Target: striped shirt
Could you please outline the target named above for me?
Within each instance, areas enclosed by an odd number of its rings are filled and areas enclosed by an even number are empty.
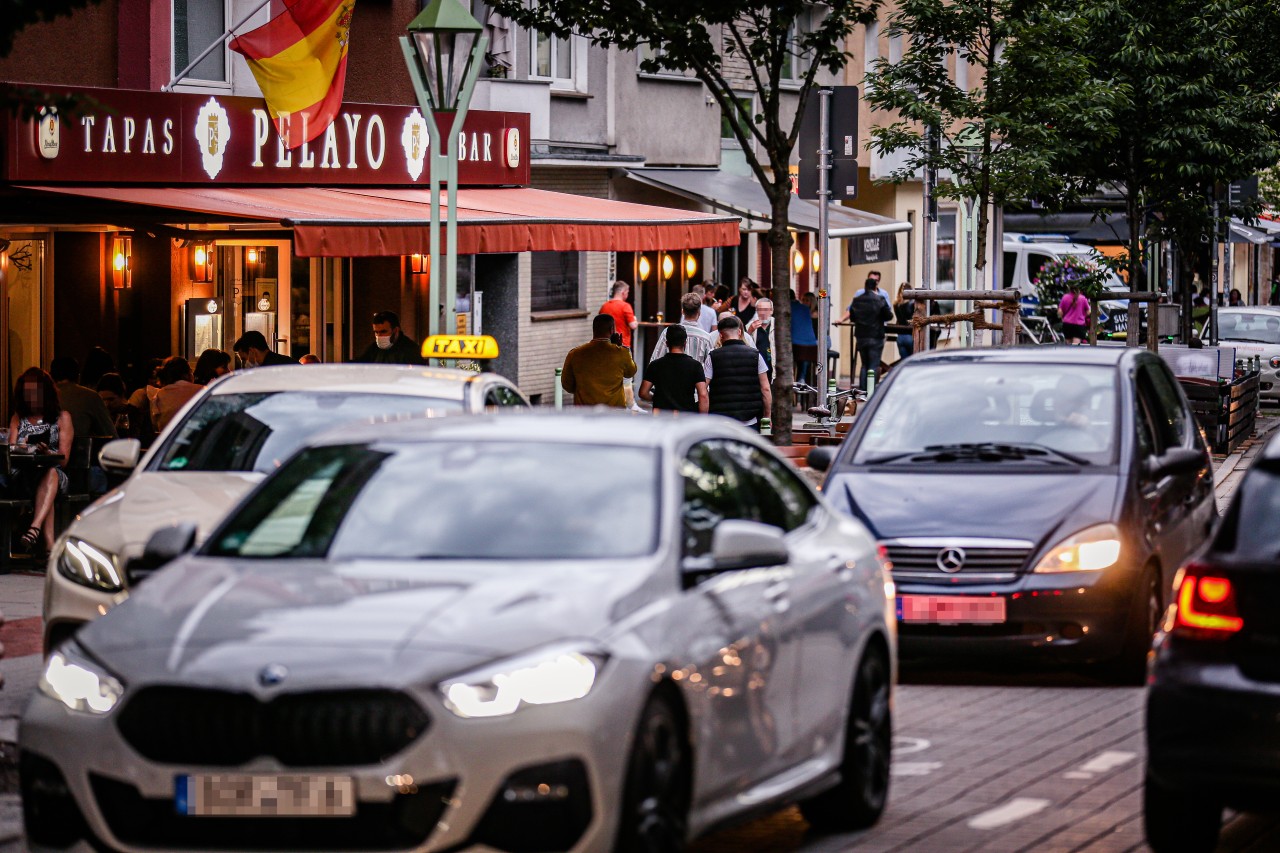
[[[684,347],[684,353],[702,364],[705,370],[710,369],[710,353],[713,346],[712,336],[706,332],[698,325],[698,321],[691,322],[687,319],[682,319],[680,324],[687,333],[687,340]],[[669,352],[666,340],[667,327],[660,332],[650,360],[651,363]]]

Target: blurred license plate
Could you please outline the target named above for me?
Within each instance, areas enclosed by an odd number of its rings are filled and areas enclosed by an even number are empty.
[[[898,597],[897,608],[899,621],[918,623],[952,624],[967,623],[994,624],[1006,622],[1006,600],[1002,597],[902,595]]]
[[[356,807],[353,777],[346,776],[300,774],[286,775],[211,774],[207,775],[181,775],[176,777],[175,808],[179,814],[194,816],[233,817],[299,817],[350,816],[355,814]]]

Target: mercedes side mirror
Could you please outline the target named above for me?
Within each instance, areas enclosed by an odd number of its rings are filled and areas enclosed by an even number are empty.
[[[786,564],[790,557],[782,529],[774,526],[746,520],[726,520],[717,525],[712,536],[711,559],[715,571],[737,570],[775,566]]]
[[[1180,447],[1176,447],[1169,450],[1163,455],[1149,459],[1147,463],[1147,472],[1153,479],[1160,479],[1167,476],[1178,476],[1192,473],[1201,469],[1207,463],[1207,456],[1204,450]]]
[[[130,438],[112,440],[104,445],[99,452],[98,463],[105,471],[116,474],[129,475],[137,465],[141,456],[141,444],[139,440]]]

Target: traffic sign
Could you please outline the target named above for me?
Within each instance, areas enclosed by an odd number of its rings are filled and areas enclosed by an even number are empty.
[[[829,182],[830,200],[834,202],[856,199],[858,190],[858,88],[853,86],[830,87],[832,94],[830,106],[828,138],[831,151]],[[818,177],[820,134],[820,107],[817,86],[810,93],[802,120],[797,148],[800,160],[798,179],[798,197],[808,199],[818,200]]]

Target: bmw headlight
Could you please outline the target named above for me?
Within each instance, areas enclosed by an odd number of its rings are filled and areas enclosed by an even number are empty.
[[[1060,542],[1047,552],[1035,568],[1035,573],[1053,573],[1102,570],[1110,567],[1118,562],[1121,550],[1121,540],[1119,528],[1110,522],[1091,527],[1076,533]]]
[[[117,592],[123,589],[122,575],[116,564],[116,556],[83,540],[69,536],[65,541],[57,560],[58,571],[64,576],[80,584],[106,592]]]
[[[38,683],[38,689],[47,696],[61,702],[72,710],[92,714],[105,714],[117,705],[123,693],[123,687],[119,681],[82,656],[64,648],[51,654]]]
[[[525,705],[548,705],[580,699],[589,693],[606,658],[603,654],[561,646],[493,664],[441,683],[439,689],[447,707],[459,717],[470,718],[503,716],[512,714]]]

